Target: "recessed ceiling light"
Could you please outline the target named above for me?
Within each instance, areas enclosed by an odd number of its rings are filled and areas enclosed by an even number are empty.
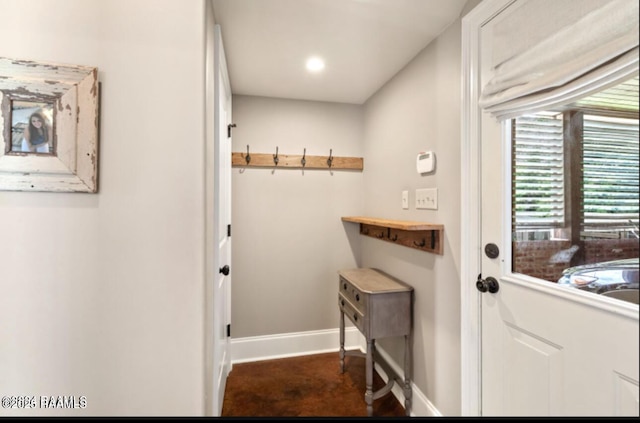
[[[317,57],[312,57],[307,60],[306,65],[307,70],[311,72],[319,72],[323,70],[325,66],[324,62],[321,58]]]

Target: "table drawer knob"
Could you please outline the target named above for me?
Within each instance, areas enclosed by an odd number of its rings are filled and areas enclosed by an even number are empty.
[[[345,304],[344,300],[341,300],[341,305],[344,306]]]
[[[345,282],[343,285],[343,289],[346,290],[347,290],[347,285]]]
[[[355,295],[356,301],[359,301],[360,297],[359,298],[359,294],[357,294]]]
[[[358,319],[357,314],[354,314],[353,317],[354,317],[354,321],[357,321]]]

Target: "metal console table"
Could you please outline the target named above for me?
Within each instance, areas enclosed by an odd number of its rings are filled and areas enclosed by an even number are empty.
[[[366,356],[366,386],[365,399],[368,417],[373,415],[373,401],[389,393],[396,382],[403,388],[406,416],[410,415],[412,395],[411,383],[412,361],[412,302],[413,288],[408,285],[377,269],[359,268],[339,271],[339,293],[338,298],[340,313],[340,371],[344,372],[345,355]],[[405,336],[404,378],[399,377],[375,350],[375,339],[394,336]],[[344,345],[345,314],[366,338],[367,346],[366,354],[359,351],[345,351]],[[372,389],[374,361],[381,366],[389,378],[387,385],[374,393]]]

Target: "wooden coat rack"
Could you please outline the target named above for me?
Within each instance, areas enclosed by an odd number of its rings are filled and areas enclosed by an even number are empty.
[[[306,156],[306,148],[303,155],[286,155],[278,153],[278,149],[276,146],[276,154],[260,153],[250,153],[247,145],[247,153],[241,152],[232,152],[232,167],[239,167],[285,168],[311,169],[342,170],[363,170],[363,158],[359,157],[343,157],[333,156],[330,149],[330,156]]]

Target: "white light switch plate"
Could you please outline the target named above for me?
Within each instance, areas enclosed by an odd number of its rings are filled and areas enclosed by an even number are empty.
[[[438,188],[429,188],[427,189],[417,189],[415,199],[416,209],[429,209],[438,210]]]

